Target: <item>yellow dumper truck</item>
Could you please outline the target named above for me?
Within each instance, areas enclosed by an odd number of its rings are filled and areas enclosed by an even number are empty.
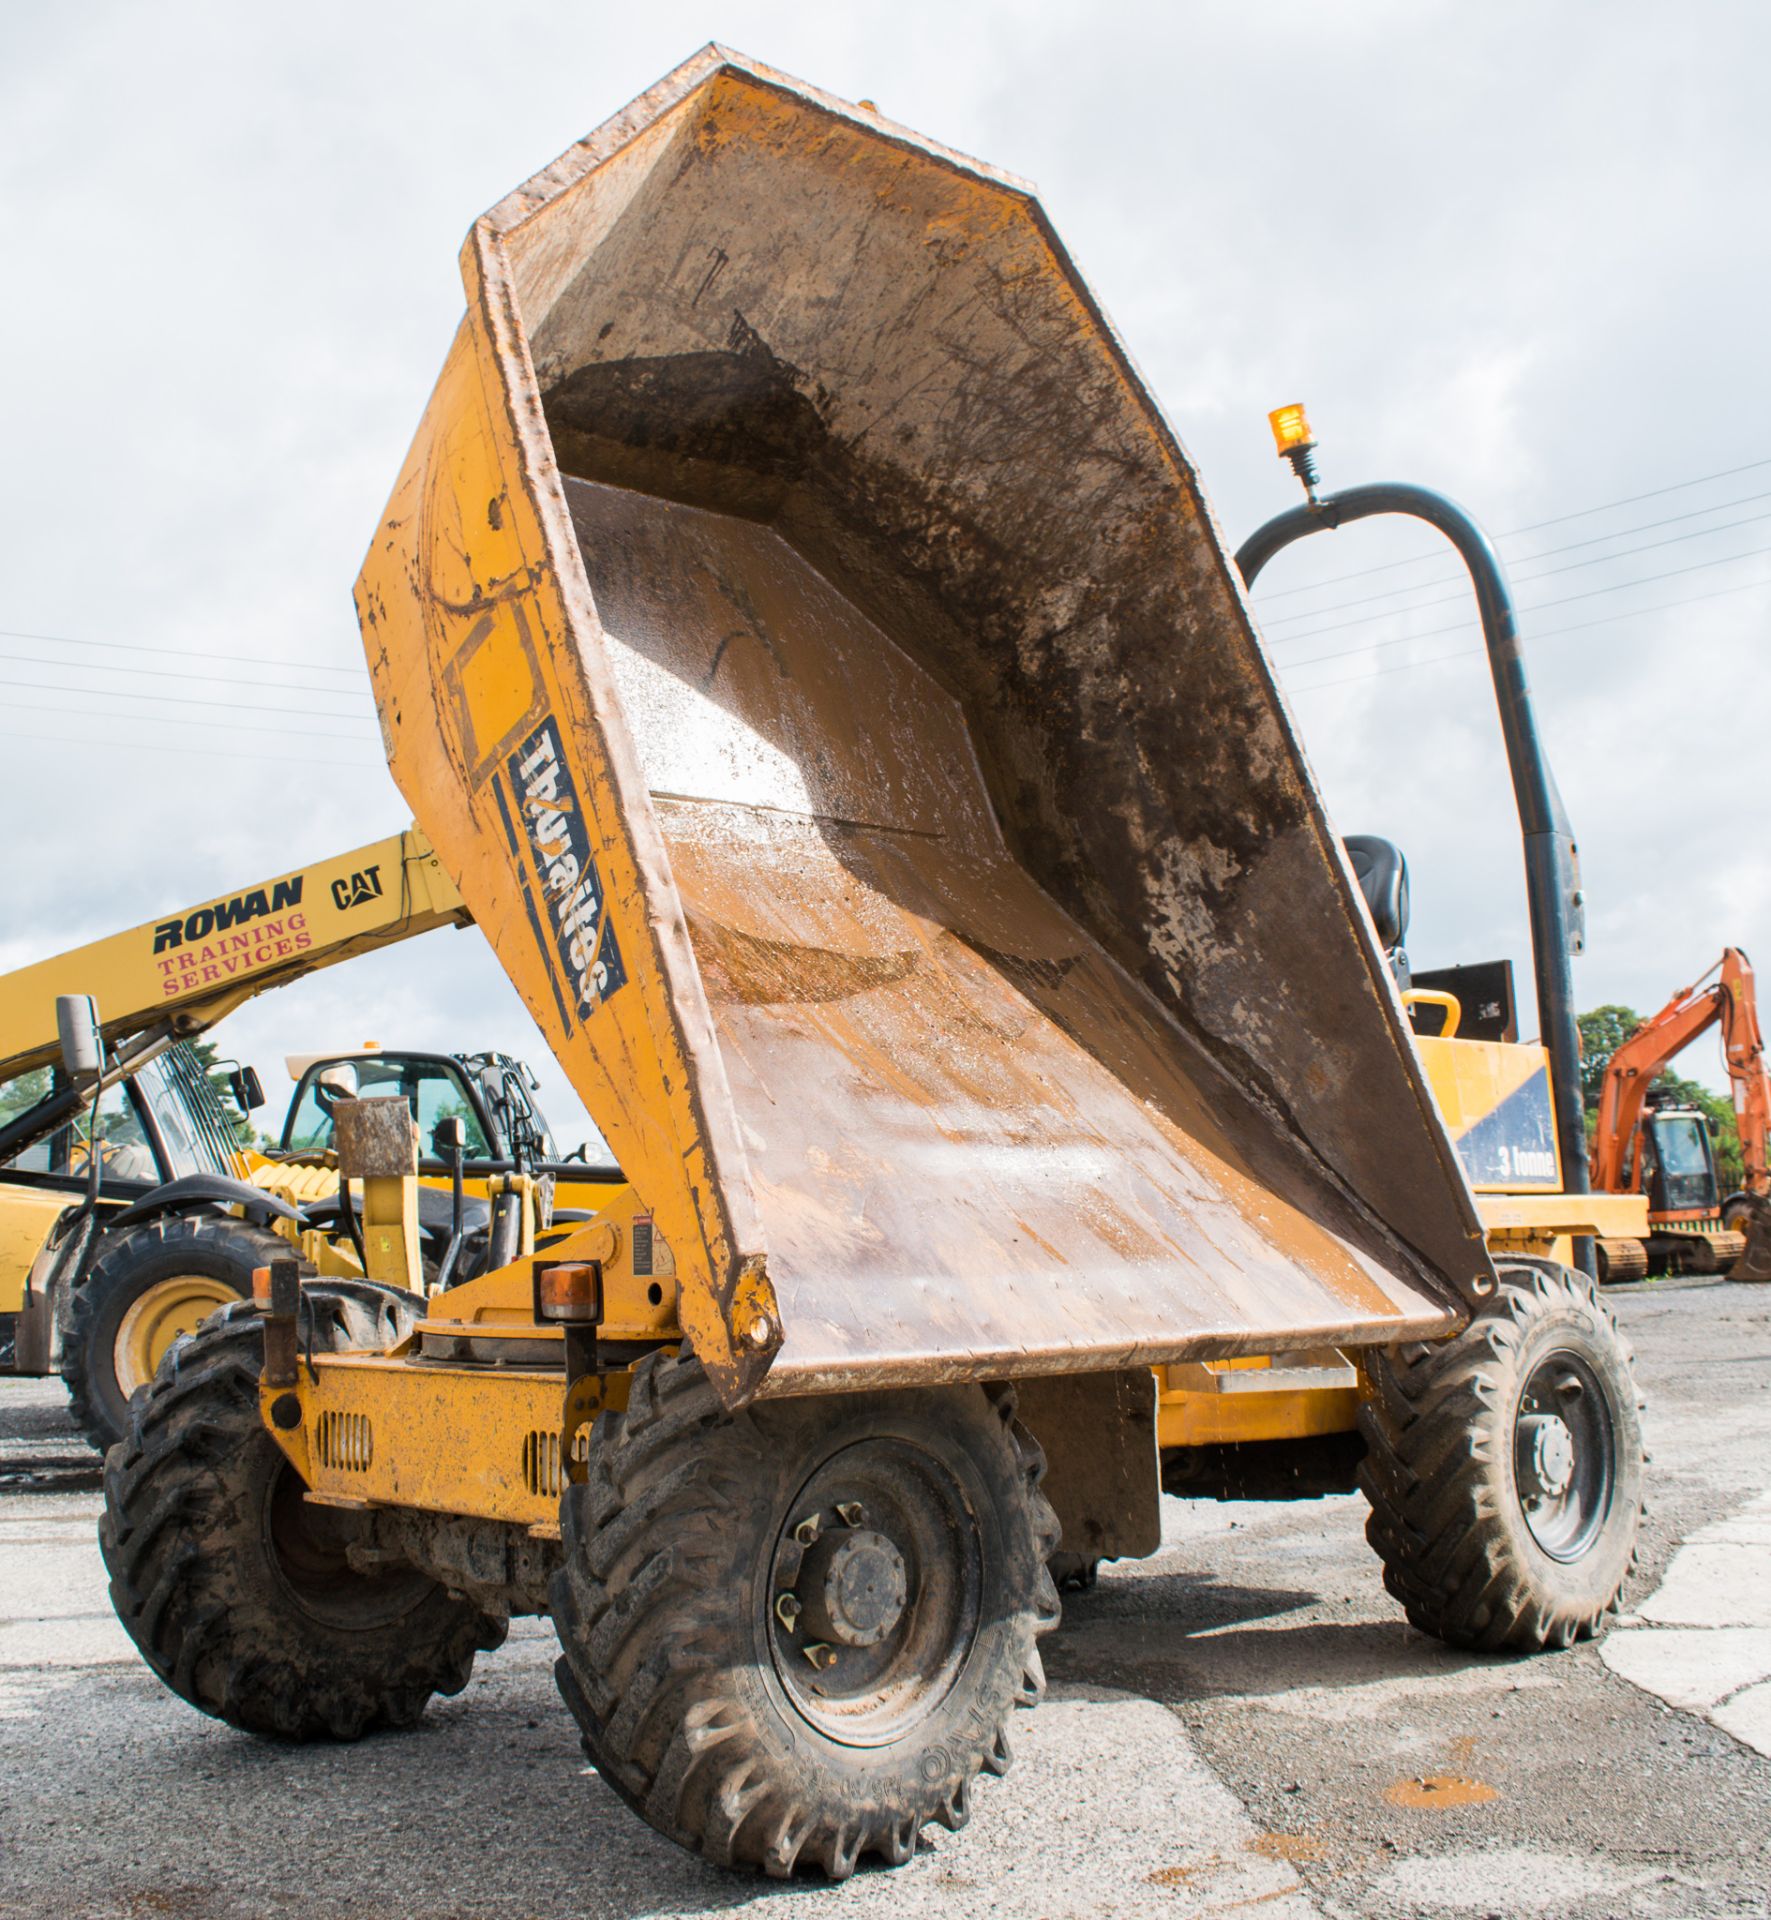
[[[599,1773],[644,1820],[716,1863],[845,1876],[862,1856],[907,1860],[925,1823],[963,1824],[980,1774],[1009,1768],[1009,1721],[1042,1694],[1039,1642],[1060,1617],[1048,1561],[1153,1552],[1162,1477],[1210,1491],[1242,1441],[1285,1450],[1275,1482],[1372,1476],[1375,1544],[1413,1617],[1463,1645],[1534,1647],[1591,1632],[1614,1604],[1636,1536],[1642,1456],[1629,1359],[1585,1278],[1523,1247],[1496,1258],[1432,1096],[1357,880],[1323,811],[1193,467],[1025,184],[716,47],[696,57],[477,221],[461,256],[468,307],[357,585],[389,764],[423,828],[633,1185],[560,1244],[412,1303],[269,1262],[255,1293],[172,1351],[108,1459],[102,1539],[118,1615],[167,1686],[236,1726],[296,1739],[408,1724],[524,1611],[552,1614],[562,1687]],[[397,1207],[417,1153],[403,1105],[364,1098],[340,1135],[340,1163]],[[1274,1435],[1204,1420],[1226,1377],[1252,1373],[1298,1417]]]

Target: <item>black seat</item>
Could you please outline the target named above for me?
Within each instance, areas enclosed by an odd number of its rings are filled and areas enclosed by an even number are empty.
[[[1380,945],[1388,954],[1395,954],[1406,937],[1410,912],[1409,880],[1405,858],[1395,844],[1378,836],[1356,835],[1344,837],[1343,844],[1374,921]]]

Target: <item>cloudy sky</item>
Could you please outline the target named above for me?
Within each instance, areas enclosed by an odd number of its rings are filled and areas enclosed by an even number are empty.
[[[1771,954],[1771,853],[1763,829],[1764,652],[1771,627],[1771,437],[1763,341],[1771,297],[1771,139],[1763,109],[1771,14],[1761,1],[1235,0],[676,4],[206,6],[0,7],[0,514],[0,796],[5,808],[0,966],[13,965],[398,828],[408,816],[378,756],[349,589],[462,307],[456,250],[476,214],[712,37],[1031,178],[1197,460],[1232,541],[1296,497],[1263,420],[1282,401],[1310,404],[1330,485],[1388,477],[1443,487],[1505,537],[1545,736],[1583,849],[1592,934],[1576,993],[1650,1009],[1734,941]],[[1337,823],[1401,840],[1414,872],[1417,966],[1510,955],[1529,980],[1517,831],[1472,612],[1430,534],[1369,526],[1310,542],[1270,568],[1258,606]],[[476,935],[444,933],[262,999],[225,1032],[283,1102],[282,1054],[361,1040],[539,1050],[530,1023]],[[564,1135],[581,1127],[559,1074],[539,1060]],[[1707,1043],[1686,1065],[1722,1085]]]

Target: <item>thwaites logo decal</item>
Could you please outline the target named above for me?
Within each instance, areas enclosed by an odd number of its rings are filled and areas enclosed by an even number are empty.
[[[554,979],[563,1014],[573,1007],[580,1019],[592,1013],[627,981],[617,935],[609,919],[603,882],[591,848],[586,820],[551,717],[540,725],[509,758],[506,769],[517,820],[505,819],[514,849],[520,840],[527,848],[534,884],[525,872],[524,887],[530,918],[545,951],[550,947],[558,963]]]

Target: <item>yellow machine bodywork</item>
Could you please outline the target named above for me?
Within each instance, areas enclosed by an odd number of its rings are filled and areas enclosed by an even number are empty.
[[[316,1498],[328,1501],[396,1505],[518,1525],[540,1538],[556,1538],[558,1500],[598,1410],[625,1405],[626,1375],[621,1367],[579,1378],[567,1389],[564,1331],[535,1319],[535,1268],[593,1260],[599,1266],[604,1313],[596,1329],[599,1343],[651,1347],[681,1340],[671,1256],[631,1191],[589,1224],[506,1267],[434,1296],[410,1337],[385,1354],[320,1355],[292,1388],[262,1388],[268,1426]],[[301,1418],[280,1424],[268,1411],[278,1395],[292,1392],[301,1405]]]
[[[468,307],[357,585],[358,608],[392,771],[553,1050],[677,1254],[683,1328],[724,1399],[1112,1367],[1449,1333],[1471,1285],[1492,1283],[1478,1222],[1191,466],[1023,185],[721,50],[710,50],[476,224],[461,257]],[[980,359],[1020,371],[980,383]]]
[[[726,1401],[865,1385],[1156,1367],[1164,1447],[1343,1431],[1355,1418],[1358,1347],[1449,1333],[1493,1280],[1476,1207],[1188,464],[1024,187],[714,48],[479,221],[461,254],[468,307],[359,580],[357,601],[392,771],[627,1175],[673,1271],[647,1277],[645,1344],[687,1337]],[[391,1354],[320,1356],[269,1424],[319,1499],[406,1504],[545,1529],[587,1405],[623,1391],[621,1257],[587,1254],[595,1228],[431,1301],[423,1325]],[[572,1375],[559,1332],[536,1322],[536,1267],[581,1256],[602,1267],[596,1366]],[[1021,371],[979,387],[981,354]],[[1086,508],[1095,471],[1117,518]]]
[[[390,763],[510,975],[677,1254],[651,1339],[687,1336],[729,1400],[853,1384],[1155,1364],[1160,1448],[1217,1447],[1343,1433],[1357,1423],[1361,1347],[1454,1330],[1492,1280],[1483,1247],[1567,1259],[1576,1238],[1633,1231],[1635,1208],[1556,1192],[1554,1116],[1541,1114],[1542,1048],[1415,1037],[1353,893],[1318,891],[1316,851],[1279,861],[1281,895],[1211,877],[1253,874],[1279,843],[1262,839],[1291,803],[1274,791],[1225,801],[1210,828],[1164,775],[1206,763],[1197,740],[1146,738],[1130,785],[1102,758],[1092,770],[1166,849],[1077,848],[1098,870],[1090,892],[1031,854],[1094,810],[1050,771],[1043,799],[1014,788],[1006,770],[1027,747],[993,712],[943,594],[998,590],[949,528],[952,551],[919,547],[930,517],[969,516],[1035,577],[1122,567],[1067,499],[1057,518],[1005,477],[1016,470],[969,381],[992,298],[955,261],[1020,288],[1011,349],[1034,389],[1049,363],[1065,378],[1041,433],[1081,432],[1074,474],[1112,447],[1115,499],[1140,468],[1163,506],[1139,539],[1170,563],[1203,534],[1183,457],[1097,328],[1098,316],[1019,185],[715,49],[662,84],[475,226],[461,255],[469,306],[357,587]],[[402,1351],[322,1360],[280,1442],[323,1498],[399,1501],[547,1530],[555,1482],[569,1468],[578,1415],[623,1386],[620,1365],[568,1383],[556,1365],[412,1377],[426,1340],[497,1326],[558,1353],[533,1317],[533,1260],[433,1300],[424,1328]],[[1169,1060],[1178,1010],[1196,1042],[1282,1096],[1341,1190],[1359,1193],[1441,1262],[1433,1279],[1333,1214],[1255,1134],[1212,1135],[1180,1079],[1137,1089],[1182,1125],[1193,1224],[1211,1216],[1216,1303],[1203,1313],[1182,1220],[1164,1218],[1150,1250],[1100,1284],[1102,1242],[1115,1180],[1137,1163],[1136,1079],[1105,1029],[1136,1033],[1144,1057]],[[1009,1108],[954,1104],[936,1128],[960,1146],[970,1185],[956,1192],[919,1136],[932,1070],[920,1057],[932,1022],[938,1046],[975,1052]],[[1217,622],[1218,692],[1271,687],[1221,569],[1168,619]],[[1095,1105],[1120,1171],[1081,1173],[1077,1136],[1041,1137],[1041,1100]],[[954,991],[926,961],[961,947],[1011,992],[1004,1000],[967,990],[966,1025],[939,1032],[941,999]],[[920,554],[921,582],[843,516],[862,441],[880,536]],[[1093,936],[1165,1004],[1112,1004],[1088,956]],[[1000,861],[1004,838],[1077,922],[1039,921]],[[1499,1171],[1472,1171],[1471,1154],[1518,1116],[1547,1120]],[[926,310],[967,311],[965,368],[915,336]],[[925,681],[893,649],[929,658],[893,623],[895,593],[948,651]],[[1255,705],[1238,712],[1267,765],[1289,765],[1284,723]],[[1120,1083],[1079,1078],[1067,1054],[1040,1052],[1053,1019]],[[916,462],[941,458],[949,491],[904,522]],[[1071,1169],[1053,1182],[1062,1217],[1015,1184],[1013,1162]],[[1017,1086],[984,1043],[1010,1030],[1043,1086]],[[1153,969],[1131,936],[1142,917],[1177,931]],[[768,440],[803,404],[810,452]],[[901,1022],[861,1011],[921,980]],[[358,1436],[355,1455],[314,1444],[317,1420]],[[1128,1246],[1152,1231],[1147,1208],[1105,1228]],[[846,1106],[825,1095],[822,1047],[840,1059]],[[1241,812],[1252,837],[1234,852],[1211,835]],[[870,1159],[868,1128],[889,1111],[893,1146]],[[1125,699],[1103,640],[1088,669]],[[1199,665],[1172,625],[1147,644]],[[1343,1318],[1298,1306],[1326,1280]],[[882,1240],[901,1238],[922,1264],[878,1259]],[[1141,860],[1139,886],[1108,899],[1109,882]],[[1308,948],[1287,949],[1282,923],[1306,929]],[[982,763],[982,792],[950,770]]]
[[[1421,1035],[1415,1041],[1449,1131],[1460,1149],[1490,1246],[1571,1263],[1575,1238],[1633,1238],[1645,1231],[1646,1202],[1638,1195],[1559,1192],[1559,1141],[1548,1091],[1550,1064],[1547,1052],[1539,1045]],[[1485,1133],[1492,1136],[1479,1151],[1472,1143]],[[1509,1127],[1510,1111],[1524,1110]]]
[[[1550,1068],[1547,1052],[1537,1044],[1419,1035],[1414,1039],[1447,1130],[1461,1153],[1490,1248],[1498,1255],[1525,1254],[1572,1265],[1576,1239],[1631,1239],[1646,1232],[1646,1200],[1638,1194],[1567,1194],[1559,1190],[1557,1135],[1548,1089]],[[1158,1403],[1159,1442],[1164,1448],[1294,1438],[1350,1430],[1355,1425],[1362,1378],[1355,1355],[1330,1352],[1166,1368]]]
[[[14,970],[0,980],[0,1083],[42,1069],[57,1058],[56,997],[73,989],[94,999],[111,1046],[200,1035],[248,1000],[307,974],[446,926],[469,927],[472,919],[424,834],[416,826]],[[50,1230],[79,1197],[74,1191],[7,1179],[0,1168],[0,1316],[20,1317],[30,1303],[31,1277]],[[339,1186],[336,1155],[286,1159],[239,1147],[231,1172],[295,1206],[329,1198]],[[339,1236],[279,1221],[276,1226],[318,1273],[333,1277],[360,1276],[364,1269],[352,1246]],[[189,1331],[210,1304],[230,1296],[212,1286],[141,1337],[142,1379],[177,1332]],[[618,1181],[557,1175],[553,1206],[594,1211],[626,1190]],[[371,1274],[405,1284],[409,1265],[396,1235],[371,1251]],[[487,1200],[511,1181],[473,1176],[465,1184],[470,1196]],[[52,1344],[33,1330],[32,1369],[48,1365]],[[525,1197],[525,1244],[532,1240],[537,1208]],[[448,1179],[428,1174],[422,1183],[446,1191]]]

